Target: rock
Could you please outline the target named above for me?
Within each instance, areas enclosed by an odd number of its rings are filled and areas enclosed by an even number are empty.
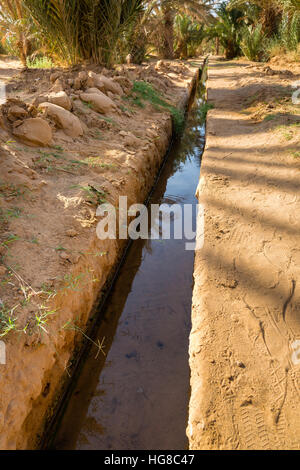
[[[78,234],[75,229],[70,229],[66,231],[66,235],[70,237],[76,237]]]
[[[13,134],[21,140],[27,144],[34,146],[47,146],[51,144],[52,140],[52,130],[50,126],[44,119],[38,117],[36,118],[30,118],[26,120],[19,126],[13,130]]]
[[[80,90],[82,85],[80,80],[79,77],[76,77],[74,80],[73,88],[76,90]]]
[[[95,93],[100,95],[103,96],[103,94],[98,88],[92,87],[93,88],[89,88],[84,92],[90,94],[95,94]]]
[[[39,108],[44,111],[45,116],[50,117],[56,124],[59,128],[63,129],[65,133],[69,136],[74,138],[83,135],[83,129],[80,121],[77,116],[73,115],[72,113],[61,107],[52,103],[42,103]]]
[[[105,114],[110,112],[116,109],[116,104],[108,97],[104,94],[99,92],[97,93],[82,93],[80,96],[81,100],[85,102],[91,103],[93,107],[93,109],[101,113]]]
[[[124,93],[120,85],[116,82],[111,79],[108,78],[103,75],[101,75],[100,78],[100,80],[102,83],[105,91],[108,92],[122,96],[123,96]]]
[[[50,82],[52,83],[56,82],[56,80],[60,78],[61,74],[60,72],[55,72],[51,74],[50,77]]]
[[[10,121],[14,121],[17,119],[23,119],[27,117],[28,116],[28,112],[23,108],[19,106],[15,105],[11,107],[8,112],[8,118]]]
[[[46,95],[42,95],[38,96],[34,99],[33,104],[33,105],[38,107],[40,104],[48,101],[48,96]]]
[[[53,92],[57,92],[64,91],[64,85],[61,79],[57,79],[54,84],[54,85],[51,90]]]
[[[95,87],[97,88],[104,93],[109,91],[113,93],[121,96],[124,94],[122,89],[120,85],[112,79],[108,78],[103,75],[98,75],[93,72],[89,71],[89,78],[93,78],[92,79],[94,83],[93,85],[89,85],[89,87]]]
[[[32,104],[30,104],[27,106],[27,110],[30,117],[38,117],[38,111],[37,107]]]
[[[89,88],[91,88],[95,86],[95,82],[93,78],[89,76],[86,82],[86,86]]]
[[[48,95],[48,100],[49,102],[59,106],[69,111],[71,111],[72,107],[72,103],[69,97],[64,90],[59,92],[53,92]]]
[[[104,85],[100,78],[100,76],[95,73],[91,71],[88,74],[88,78],[87,85],[89,88],[94,87],[95,87],[104,92],[104,89],[105,91]]]
[[[78,75],[78,77],[82,84],[83,83],[86,81],[87,81],[88,77],[88,73],[85,71],[81,71]]]

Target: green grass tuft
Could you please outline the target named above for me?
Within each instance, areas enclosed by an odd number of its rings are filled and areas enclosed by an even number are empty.
[[[17,329],[16,322],[16,318],[14,315],[14,309],[16,308],[10,309],[6,308],[4,304],[2,302],[0,310],[0,338],[2,338],[6,336],[12,331]]]
[[[269,114],[268,116],[267,114],[264,118],[264,121],[268,122],[269,121],[273,120],[278,116],[275,114]]]
[[[28,57],[27,62],[27,66],[28,68],[39,69],[48,69],[54,67],[54,63],[52,62],[51,58],[47,57],[43,56],[45,57],[39,57],[32,60],[31,61]]]
[[[207,114],[209,110],[214,108],[214,105],[211,103],[204,102],[200,107],[198,112],[199,114],[200,119],[204,122],[206,120]]]
[[[181,133],[183,129],[184,125],[184,112],[164,100],[162,94],[156,90],[154,88],[151,84],[143,81],[135,81],[132,90],[132,94],[135,95],[130,97],[133,103],[141,107],[145,107],[143,101],[147,101],[153,105],[156,109],[161,111],[165,110],[169,111],[172,117],[173,122],[174,130],[177,135]]]

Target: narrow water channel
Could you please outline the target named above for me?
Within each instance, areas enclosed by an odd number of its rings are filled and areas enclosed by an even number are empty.
[[[91,348],[71,395],[51,446],[56,449],[149,450],[185,450],[188,445],[186,434],[189,394],[189,378],[188,347],[191,324],[191,311],[194,252],[185,250],[186,240],[137,240],[131,246],[108,299],[97,334],[100,340],[105,337],[106,358],[101,354],[95,359],[95,349]],[[184,134],[179,142],[174,143],[149,204],[192,204],[196,207],[195,191],[198,184],[201,160],[205,139],[205,125],[202,106],[205,100],[204,80],[197,88],[195,99],[190,106]],[[193,221],[195,229],[196,210],[194,211]]]

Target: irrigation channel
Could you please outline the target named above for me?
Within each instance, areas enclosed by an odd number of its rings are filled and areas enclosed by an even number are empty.
[[[102,312],[96,337],[105,339],[106,358],[101,354],[95,359],[95,348],[91,348],[74,386],[63,413],[56,427],[50,449],[152,450],[185,450],[188,446],[186,431],[190,390],[189,381],[188,347],[191,324],[191,307],[192,297],[194,252],[185,250],[186,240],[137,240],[132,243]],[[204,66],[201,79],[190,102],[183,137],[178,141],[173,143],[149,202],[151,204],[194,204],[193,218],[194,230],[196,223],[196,203],[195,193],[199,178],[201,159],[205,142],[205,82],[206,70]]]

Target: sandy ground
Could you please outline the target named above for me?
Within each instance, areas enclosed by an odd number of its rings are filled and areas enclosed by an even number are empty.
[[[1,55],[0,56],[0,80],[6,83],[8,83],[11,78],[19,72],[22,68],[22,67],[21,63],[17,60],[12,58]]]
[[[1,333],[8,333],[2,339],[6,347],[6,365],[0,365],[0,449],[35,448],[39,443],[45,422],[51,415],[51,411],[62,385],[71,374],[76,358],[73,353],[93,318],[93,308],[124,248],[124,241],[97,239],[96,227],[99,220],[96,216],[97,205],[105,201],[117,206],[119,196],[126,195],[130,204],[143,201],[147,196],[169,144],[172,128],[170,113],[145,102],[143,107],[138,106],[130,94],[134,81],[149,81],[169,103],[183,108],[197,69],[178,62],[118,67],[114,71],[91,67],[94,73],[101,73],[111,80],[116,78],[122,84],[124,96],[107,92],[115,107],[105,114],[99,114],[90,103],[81,102],[80,95],[85,88],[79,80],[79,72],[89,72],[85,68],[23,71],[16,76],[19,64],[5,60],[0,62],[0,75],[7,83],[7,97],[10,101],[2,107],[0,122],[0,313]],[[51,128],[53,139],[49,147],[31,147],[12,134],[13,127],[9,120],[9,114],[15,102],[33,116],[42,116]],[[40,96],[46,96],[53,88],[64,89],[72,102],[72,116],[79,118],[84,134],[75,138],[66,134],[57,121],[45,118],[38,108]],[[105,342],[101,343],[98,354],[105,353]]]
[[[265,65],[210,60],[207,99],[215,106],[208,114],[207,142],[197,194],[200,202],[205,208],[205,241],[203,249],[196,253],[195,282],[193,301],[193,328],[190,338],[191,394],[188,432],[191,449],[300,449],[300,325],[299,318],[300,296],[299,282],[300,266],[300,199],[299,195],[300,183],[300,126],[299,105],[293,105],[291,84],[300,78],[298,67],[287,71],[271,65],[271,71]]]

